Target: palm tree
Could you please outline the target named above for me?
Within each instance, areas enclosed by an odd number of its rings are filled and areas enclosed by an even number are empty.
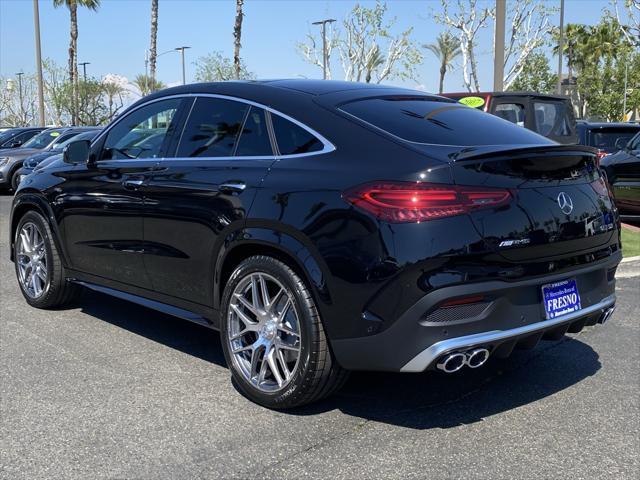
[[[157,43],[158,12],[158,0],[151,0],[151,33],[149,55],[149,60],[150,70],[149,74],[150,78],[155,80],[156,76]]]
[[[165,88],[165,84],[162,82],[143,74],[137,75],[132,83],[137,87],[140,92],[141,96],[145,96],[152,92]]]
[[[244,14],[243,13],[243,8],[244,0],[236,0],[236,12],[234,28],[233,34],[234,36],[234,61],[235,75],[236,79],[240,79],[241,72],[241,68],[240,53],[241,43],[242,23]]]
[[[94,11],[98,9],[100,5],[100,0],[53,0],[54,7],[66,6],[70,13],[70,34],[69,57],[69,78],[72,89],[72,97],[71,101],[72,105],[72,122],[75,126],[78,122],[78,82],[77,59],[77,44],[78,34],[77,11],[78,6],[84,7]]]
[[[443,92],[444,79],[447,71],[452,68],[452,62],[461,52],[459,40],[448,31],[445,31],[438,36],[435,44],[427,44],[422,47],[431,51],[438,59],[440,63],[440,70],[439,93]]]

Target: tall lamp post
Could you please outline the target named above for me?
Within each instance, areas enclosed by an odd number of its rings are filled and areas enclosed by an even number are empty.
[[[190,48],[192,47],[186,46],[183,46],[175,48],[175,50],[181,52],[182,68],[182,84],[185,85],[186,83],[185,62],[185,50]]]
[[[24,72],[17,72],[16,75],[18,79],[19,93],[20,114],[21,116],[22,117],[24,113],[23,99],[22,88],[22,77],[24,74]],[[23,121],[25,119],[21,118],[20,117],[21,124],[27,123]],[[25,125],[20,125],[23,126]]]
[[[85,83],[87,80],[86,66],[90,64],[90,62],[83,62],[78,64],[83,67],[83,77]]]
[[[334,19],[323,19],[325,20],[318,21],[311,23],[314,25],[321,25],[322,32],[323,48],[323,79],[327,78],[328,54],[326,32],[326,27],[327,23],[332,23],[337,21]]]
[[[34,20],[35,43],[36,65],[38,92],[39,125],[44,127],[45,123],[44,96],[41,50],[40,30],[39,13],[39,7],[38,0],[33,0]]]
[[[180,52],[181,54],[182,70],[182,85],[186,84],[186,80],[185,59],[185,50],[191,48],[190,46],[180,46],[182,47],[177,47],[171,50],[166,51],[161,53],[157,55],[157,58],[163,55],[173,52]]]

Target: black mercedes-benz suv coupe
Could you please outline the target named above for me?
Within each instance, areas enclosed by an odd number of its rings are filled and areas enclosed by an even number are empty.
[[[236,385],[249,398],[270,408],[287,408],[318,400],[341,387],[349,370],[422,371],[432,369],[447,372],[480,367],[491,357],[507,357],[515,346],[528,347],[607,320],[615,307],[615,271],[621,257],[618,216],[591,147],[559,144],[505,120],[445,98],[406,89],[330,81],[279,80],[199,84],[166,89],[139,100],[94,139],[69,143],[60,159],[24,178],[13,201],[10,235],[17,279],[27,302],[37,308],[52,308],[71,301],[81,287],[97,290],[220,330],[225,357]]]

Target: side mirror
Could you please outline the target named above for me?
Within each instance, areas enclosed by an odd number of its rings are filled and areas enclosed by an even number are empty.
[[[63,150],[63,162],[70,164],[78,164],[85,163],[89,160],[90,146],[90,142],[87,140],[78,140],[67,145]]]

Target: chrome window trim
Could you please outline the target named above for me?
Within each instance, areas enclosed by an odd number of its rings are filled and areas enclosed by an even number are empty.
[[[157,161],[186,159],[193,160],[239,160],[281,160],[292,158],[299,158],[329,153],[335,151],[336,147],[326,138],[310,127],[290,116],[268,106],[249,100],[229,95],[205,93],[186,93],[182,94],[169,95],[149,100],[128,111],[126,115],[106,127],[94,141],[96,144],[109,134],[110,130],[121,121],[137,110],[157,102],[177,98],[196,98],[201,97],[216,98],[240,102],[266,110],[272,115],[277,115],[293,123],[314,136],[323,144],[323,149],[317,151],[297,154],[262,156],[238,156],[216,157],[157,157]],[[138,159],[116,159],[111,161],[134,161]],[[196,104],[193,102],[192,107]]]

